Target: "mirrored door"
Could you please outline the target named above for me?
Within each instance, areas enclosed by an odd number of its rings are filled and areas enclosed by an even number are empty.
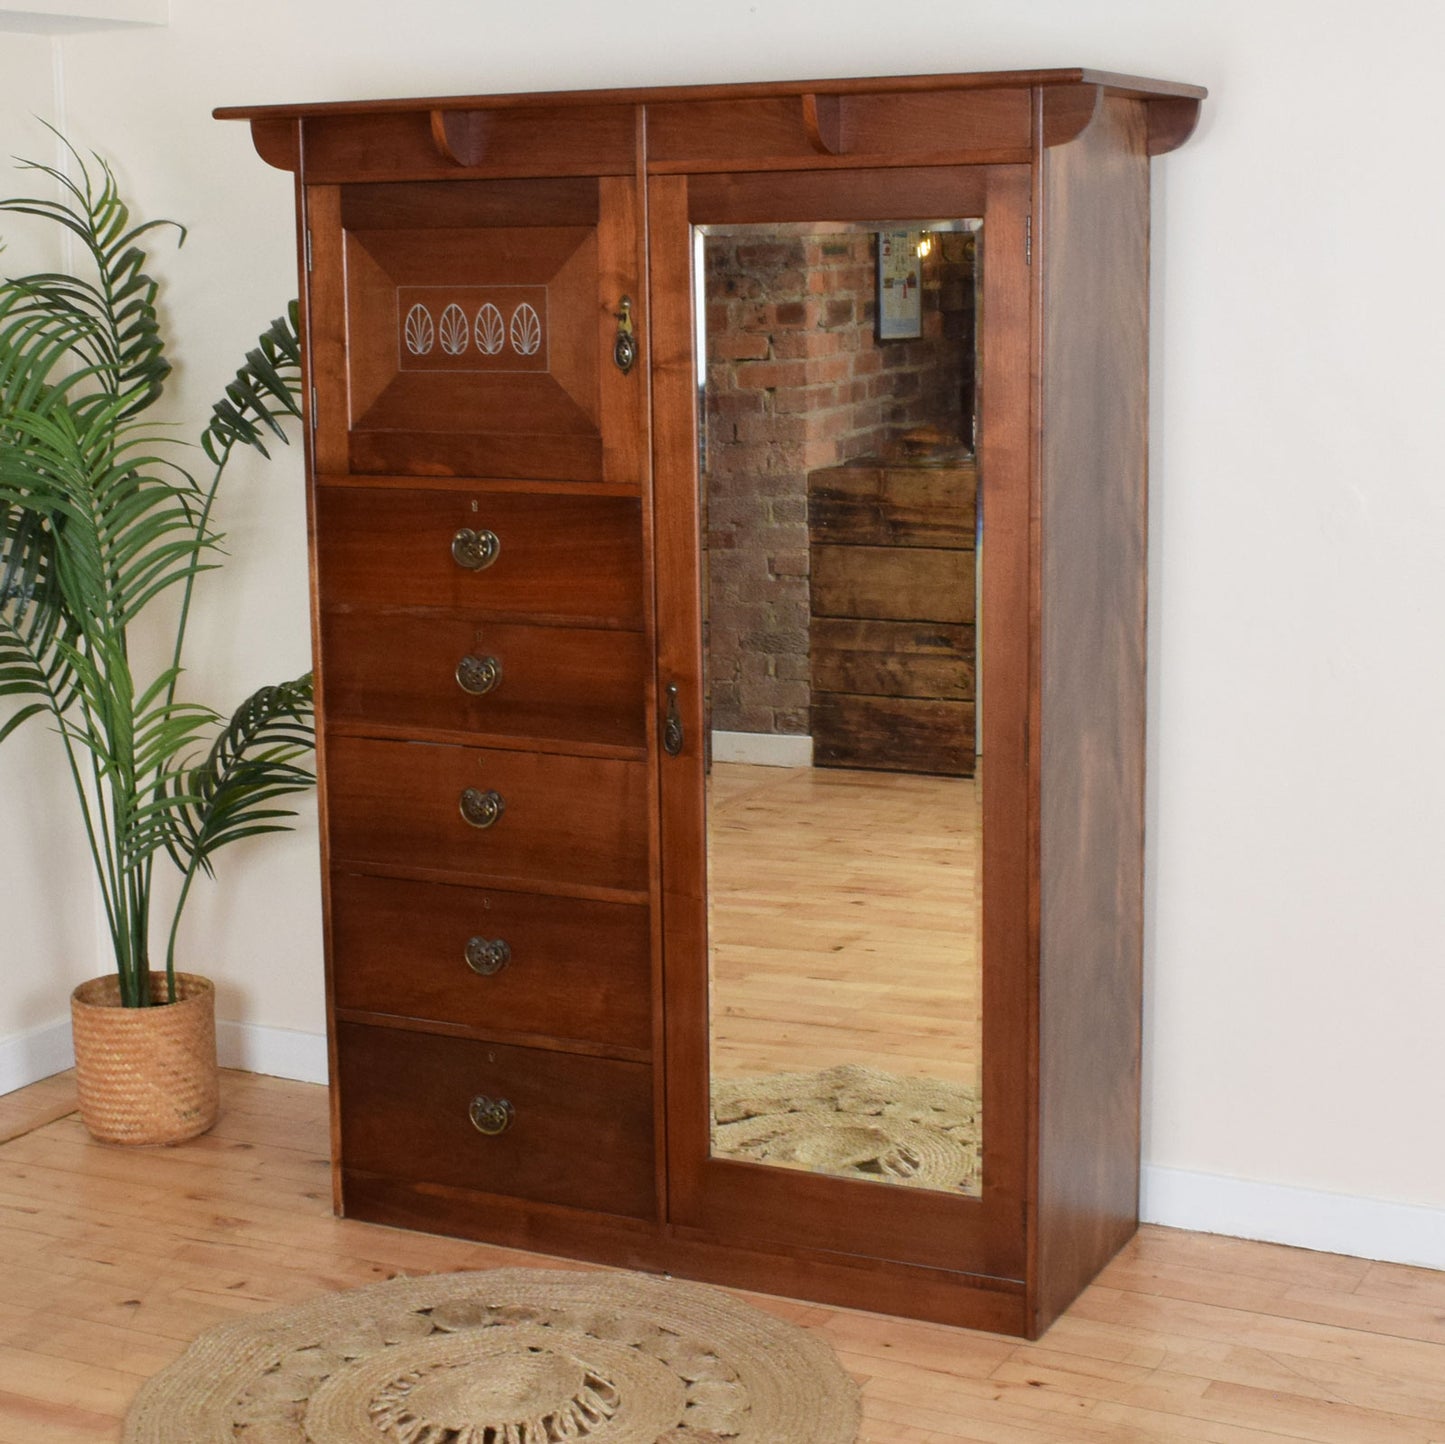
[[[1024,807],[1028,564],[1028,281],[1023,247],[1027,170],[980,170],[655,179],[651,190],[660,686],[680,726],[660,766],[673,1221],[788,1244],[1019,1274],[1027,1096]]]
[[[696,226],[693,230],[702,522],[711,1155],[859,1180],[977,1196],[981,1190],[982,1122],[977,675],[978,588],[983,555],[974,437],[980,221],[960,219]]]

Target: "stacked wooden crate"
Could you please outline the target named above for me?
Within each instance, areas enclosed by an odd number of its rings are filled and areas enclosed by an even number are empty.
[[[890,461],[867,458],[809,474],[809,526],[811,589],[811,721],[815,765],[971,776],[975,772],[976,468],[971,457],[931,457]]]

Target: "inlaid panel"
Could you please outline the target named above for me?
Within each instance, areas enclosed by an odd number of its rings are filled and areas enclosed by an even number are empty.
[[[598,258],[595,232],[584,227],[494,228],[407,228],[353,231],[346,237],[347,325],[350,336],[350,446],[353,471],[420,470],[411,441],[399,442],[398,435],[428,434],[424,456],[433,464],[447,456],[447,436],[487,437],[515,432],[525,414],[528,430],[546,437],[554,462],[538,469],[585,480],[601,476],[600,404],[594,310],[597,304]],[[524,454],[475,441],[453,448],[458,470],[533,475]]]
[[[335,191],[317,187],[311,208],[313,247],[328,255],[330,281],[313,287],[319,414],[317,453],[323,471],[502,477],[572,481],[638,480],[642,463],[643,382],[639,373],[615,366],[612,350],[621,315],[640,336],[641,296],[636,238],[635,185],[625,177],[559,180],[353,185]]]

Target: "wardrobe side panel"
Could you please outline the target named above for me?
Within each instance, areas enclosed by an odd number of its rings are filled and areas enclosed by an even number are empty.
[[[1149,184],[1146,111],[1140,101],[1106,97],[1079,139],[1044,151],[1038,259],[1043,270],[1041,592],[1040,997],[1037,1239],[1031,1305],[1036,1334],[1061,1312],[1136,1229],[1138,1192],[1144,763]]]

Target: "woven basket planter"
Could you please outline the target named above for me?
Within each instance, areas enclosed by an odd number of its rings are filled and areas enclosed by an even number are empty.
[[[114,976],[93,979],[74,989],[71,1005],[80,1111],[86,1128],[98,1141],[137,1145],[174,1144],[206,1132],[216,1120],[219,1100],[213,984],[203,976],[176,973],[177,1002],[168,1005],[166,975],[150,974],[151,997],[157,1005],[143,1008],[120,1007],[119,982]]]

